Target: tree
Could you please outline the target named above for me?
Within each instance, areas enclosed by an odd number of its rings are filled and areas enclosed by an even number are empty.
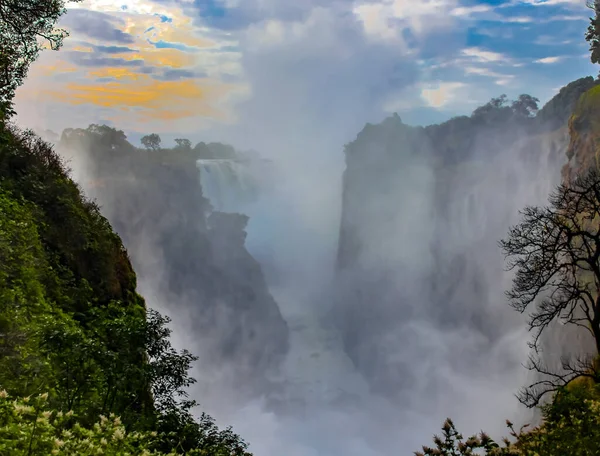
[[[590,21],[585,38],[590,44],[591,60],[592,63],[600,63],[600,0],[588,0],[586,3],[588,7],[594,11],[594,16],[590,20]]]
[[[443,436],[434,436],[435,448],[423,446],[423,451],[414,453],[415,456],[474,456],[479,454],[499,456],[518,456],[518,454],[507,440],[504,441],[504,447],[500,447],[496,442],[483,432],[477,435],[473,435],[465,440],[462,434],[458,432],[452,420],[448,417],[442,426]],[[508,422],[507,423],[512,435],[516,436],[512,423]],[[483,454],[480,450],[484,450]]]
[[[148,149],[154,150],[158,150],[160,148],[161,140],[161,139],[159,135],[152,133],[154,134],[147,135],[141,138],[141,143]]]
[[[449,419],[443,424],[441,436],[434,436],[435,448],[424,446],[422,452],[415,452],[415,456],[531,456],[535,455],[552,456],[597,456],[600,437],[600,390],[598,385],[573,385],[573,387],[559,391],[552,402],[541,407],[542,425],[532,428],[526,423],[518,431],[510,421],[506,421],[510,438],[502,438],[502,445],[495,442],[483,432],[465,439],[456,429],[453,422]]]
[[[526,94],[521,94],[518,99],[512,102],[511,107],[514,113],[521,116],[526,117],[534,117],[539,109],[538,105],[539,99],[530,95]]]
[[[8,115],[14,114],[11,106],[16,89],[22,84],[26,76],[30,65],[38,56],[40,51],[47,46],[56,51],[62,46],[63,40],[69,34],[64,30],[54,28],[55,24],[61,15],[65,13],[65,4],[69,1],[78,2],[82,0],[1,0],[0,5],[0,108]]]
[[[594,168],[569,186],[562,184],[551,194],[549,207],[527,207],[522,211],[523,221],[510,229],[507,239],[499,242],[508,260],[508,270],[516,269],[512,289],[506,293],[512,307],[522,313],[534,306],[528,321],[529,330],[535,332],[530,347],[538,354],[540,337],[549,326],[556,322],[577,326],[591,335],[595,343],[593,355],[579,357],[575,360],[562,360],[562,372],[557,373],[543,366],[536,356],[531,355],[529,368],[543,374],[545,378],[520,391],[519,400],[530,408],[537,405],[546,393],[554,391],[580,377],[588,377],[597,382],[600,378],[595,361],[600,353],[600,174]]]
[[[178,149],[189,151],[192,149],[192,145],[190,139],[185,139],[179,138],[175,140]]]
[[[473,111],[471,118],[491,124],[504,121],[512,115],[512,110],[508,105],[507,95],[503,94],[498,97],[492,99],[484,105],[479,107]]]

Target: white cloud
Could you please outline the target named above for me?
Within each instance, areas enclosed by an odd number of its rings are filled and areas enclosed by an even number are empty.
[[[558,56],[549,56],[551,57],[547,57],[535,60],[534,62],[536,63],[547,64],[551,64],[559,62],[564,57]]]
[[[466,87],[466,84],[461,82],[440,82],[435,84],[428,84],[421,89],[421,97],[426,102],[429,107],[440,108],[444,107],[457,98],[460,90]]]
[[[562,5],[572,7],[585,7],[585,0],[514,0],[506,4],[502,5],[503,7],[515,5],[522,5],[524,4],[538,6],[543,6]]]
[[[472,9],[459,7],[458,0],[422,0],[418,2],[411,0],[381,0],[377,2],[367,2],[356,5],[353,9],[354,14],[362,23],[368,36],[376,37],[386,40],[395,39],[400,40],[402,31],[408,28],[416,37],[421,37],[434,31],[439,34],[445,28],[451,27],[456,17],[467,15],[481,9],[476,7]],[[438,12],[451,10],[450,16]]]
[[[516,75],[499,73],[484,67],[479,67],[467,66],[464,70],[467,75],[475,75],[493,78],[495,79],[495,84],[505,86],[503,85],[507,85],[513,81]]]
[[[463,6],[457,7],[451,10],[450,13],[452,16],[465,17],[469,17],[474,14],[488,12],[494,9],[489,5],[475,5],[473,6],[465,7]]]
[[[462,56],[468,57],[480,62],[507,62],[510,60],[505,55],[497,52],[486,50],[476,47],[472,47],[461,50]]]
[[[531,17],[527,16],[508,16],[503,18],[504,22],[515,23],[530,23],[534,21],[535,20]]]

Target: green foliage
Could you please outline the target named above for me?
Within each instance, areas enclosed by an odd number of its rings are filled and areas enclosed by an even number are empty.
[[[29,67],[44,47],[48,46],[53,50],[57,50],[61,47],[63,40],[67,35],[66,31],[54,27],[58,19],[65,11],[65,0],[3,0],[0,4],[0,110],[5,115],[13,115],[12,100],[16,90],[23,82],[27,74]],[[69,0],[75,2],[82,0]]]
[[[12,395],[25,396],[48,391],[48,405],[62,413],[73,410],[82,426],[91,427],[99,415],[115,414],[120,416],[126,429],[132,432],[158,432],[162,437],[154,444],[167,454],[175,448],[183,452],[247,455],[245,443],[229,429],[221,431],[209,417],[203,416],[196,422],[191,412],[196,403],[187,399],[185,389],[195,381],[188,374],[191,363],[197,359],[187,351],[177,352],[170,344],[169,319],[153,311],[146,311],[144,301],[136,292],[136,278],[123,245],[95,204],[83,196],[52,148],[29,132],[21,132],[3,123],[0,132],[0,330],[0,386]],[[131,147],[122,132],[105,126],[92,125],[87,130],[66,132],[66,141],[92,139],[99,142],[99,150],[115,153]]]
[[[118,417],[111,415],[109,419],[102,415],[92,426],[85,426],[80,423],[76,414],[70,410],[66,413],[50,409],[48,402],[48,393],[22,399],[13,399],[3,390],[0,394],[0,454],[31,456],[38,455],[95,455],[99,454],[112,456],[139,455],[157,455],[164,454],[153,450],[152,446],[158,438],[157,433],[128,432]]]
[[[210,417],[203,415],[197,422],[190,413],[196,402],[187,399],[186,388],[195,381],[189,377],[190,365],[196,358],[188,352],[173,350],[170,341],[169,319],[153,311],[146,312],[144,300],[136,293],[136,277],[121,241],[95,204],[84,197],[53,148],[29,131],[23,132],[8,124],[14,93],[46,41],[53,50],[59,48],[66,33],[53,27],[64,10],[65,0],[7,0],[0,3],[0,388],[0,454],[40,455],[55,454],[83,455],[174,454],[174,449],[190,455],[248,455],[245,443],[229,429],[221,431]],[[78,146],[83,142],[110,157],[125,151],[136,151],[122,131],[103,125],[91,125],[85,130],[66,130],[61,140]],[[153,134],[141,139],[148,149],[160,149],[160,136]],[[191,142],[182,139],[184,148],[191,150]],[[9,400],[9,394],[23,399]]]
[[[504,447],[500,447],[496,442],[483,432],[472,436],[465,440],[462,434],[458,432],[452,420],[448,418],[442,427],[442,436],[434,436],[433,440],[436,446],[435,448],[424,446],[422,452],[414,452],[415,456],[471,456],[481,454],[499,456],[515,456],[519,453],[515,453],[508,441],[504,441]],[[507,423],[511,429],[513,424]]]
[[[594,16],[590,20],[590,24],[588,27],[585,37],[591,47],[589,49],[591,53],[590,59],[592,63],[600,63],[600,0],[588,0],[586,3],[588,7],[594,12]]]
[[[423,452],[416,452],[415,455],[440,456],[469,456],[473,455],[508,456],[597,456],[600,446],[600,389],[597,385],[581,384],[558,392],[553,401],[541,408],[543,420],[541,425],[528,431],[524,430],[530,426],[526,424],[517,432],[508,420],[507,424],[512,440],[504,439],[502,447],[484,433],[476,434],[465,441],[449,418],[444,424],[442,437],[434,437],[435,447],[423,447]]]
[[[578,101],[583,94],[597,85],[600,81],[589,76],[572,82],[561,88],[558,94],[545,104],[543,108],[537,113],[536,120],[539,126],[545,129],[554,130],[565,126],[573,113],[576,105]]]
[[[4,391],[0,391],[0,454],[19,456],[43,456],[52,455],[89,456],[93,455],[116,456],[153,456],[185,454],[189,456],[248,456],[243,450],[232,447],[228,440],[231,436],[228,432],[219,433],[213,423],[202,427],[210,430],[205,437],[214,441],[204,447],[181,452],[174,450],[164,452],[158,449],[169,437],[161,432],[151,431],[129,431],[119,417],[111,414],[107,416],[101,415],[90,425],[82,424],[77,414],[72,411],[63,412],[52,409],[49,403],[47,393],[25,398],[12,398]]]

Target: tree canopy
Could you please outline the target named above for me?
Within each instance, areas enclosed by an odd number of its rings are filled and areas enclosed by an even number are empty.
[[[588,0],[586,3],[589,8],[594,12],[594,16],[590,18],[590,24],[588,27],[585,37],[589,44],[589,49],[591,53],[590,58],[592,63],[600,63],[600,0]]]
[[[143,146],[150,150],[156,150],[160,149],[161,142],[161,138],[158,134],[152,133],[141,138],[141,142]]]
[[[65,13],[65,4],[69,2],[79,2],[83,0],[1,0],[0,5],[0,106],[6,114],[12,114],[12,100],[18,87],[23,83],[32,62],[36,60],[41,50],[47,47],[53,50],[58,50],[62,45],[63,39],[69,34],[64,30],[55,28],[56,23],[61,15]]]

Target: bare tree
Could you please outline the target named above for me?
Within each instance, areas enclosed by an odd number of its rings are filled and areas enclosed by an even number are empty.
[[[522,313],[529,311],[528,327],[534,334],[530,347],[534,350],[528,368],[543,374],[544,379],[522,390],[518,397],[521,402],[530,407],[537,405],[546,393],[554,391],[580,377],[588,377],[598,381],[600,377],[595,361],[600,352],[600,175],[595,169],[578,178],[570,185],[561,185],[550,195],[548,207],[527,207],[521,212],[523,219],[521,223],[511,228],[507,239],[499,242],[508,260],[508,270],[516,270],[512,288],[507,294],[512,307]],[[556,373],[544,366],[537,355],[540,350],[540,337],[549,326],[556,322],[576,326],[589,333],[595,342],[593,356],[579,356],[576,360],[562,359],[562,372]]]

